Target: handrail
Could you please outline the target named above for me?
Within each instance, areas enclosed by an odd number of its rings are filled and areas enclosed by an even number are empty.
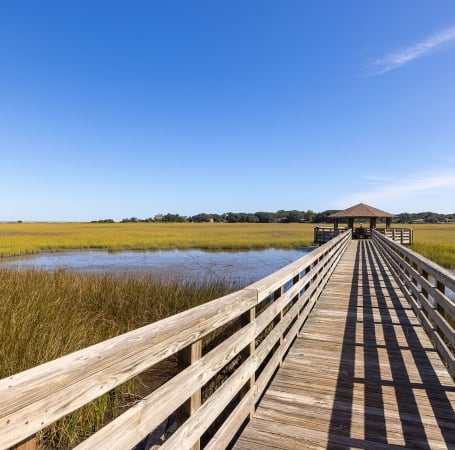
[[[394,276],[414,311],[433,343],[452,376],[455,374],[455,301],[448,296],[448,290],[455,294],[455,276],[447,270],[426,258],[383,235],[374,230],[372,237],[379,250],[391,269]]]
[[[243,423],[248,418],[304,322],[351,239],[351,232],[346,232],[278,271],[238,291],[194,308],[6,378],[0,381],[0,449],[9,448],[32,436],[49,425],[172,355],[178,354],[186,363],[177,375],[79,445],[78,449],[100,448],[121,449],[133,447],[179,409],[186,419],[164,444],[162,448],[198,448],[200,438],[222,413],[224,421],[205,448],[218,448],[227,446]],[[205,401],[201,403],[201,388],[235,357],[242,362]],[[239,325],[222,342],[204,354],[202,340],[234,321]]]

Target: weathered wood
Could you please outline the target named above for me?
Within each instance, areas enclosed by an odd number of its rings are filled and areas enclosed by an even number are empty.
[[[33,436],[16,445],[9,450],[36,450],[37,446],[36,438],[37,437]]]
[[[455,344],[455,303],[445,295],[446,287],[455,292],[455,277],[448,271],[420,255],[383,237],[378,233],[374,233],[373,238],[378,248],[386,261],[392,269],[392,273],[396,280],[400,283],[406,297],[415,310],[416,314],[430,337],[452,375],[455,376],[455,356],[454,352]],[[430,277],[435,281],[430,283]]]
[[[170,380],[134,406],[79,445],[77,450],[99,448],[104,445],[108,448],[130,448],[150,433],[171,414],[215,375],[220,369],[237,355],[243,347],[243,343],[254,338],[256,323],[251,323],[224,341],[210,352],[194,362]]]
[[[451,448],[455,446],[454,383],[414,316],[411,309],[380,254],[371,241],[352,242],[341,259],[279,370],[260,403],[253,418],[235,444],[234,449],[343,449],[347,448],[390,449],[406,448],[421,449]]]
[[[177,426],[180,427],[189,418],[194,415],[201,406],[202,400],[201,388],[199,388],[177,409]],[[200,340],[179,352],[178,356],[180,369],[182,369],[192,365],[202,357],[202,340]],[[200,450],[200,442],[198,438],[191,447],[191,450]]]
[[[305,280],[300,280],[252,322],[237,332],[172,380],[149,396],[140,404],[131,408],[121,416],[80,445],[77,449],[87,449],[105,445],[120,449],[131,445],[139,440],[160,423],[176,408],[178,401],[189,396],[194,390],[198,389],[205,383],[246,345],[263,331],[289,302]],[[220,411],[219,407],[232,400],[238,391],[228,388],[231,384],[226,384],[219,392],[224,394],[215,407],[207,409],[208,401],[194,414],[167,444],[184,439],[186,445],[193,444],[216,418]],[[233,384],[239,376],[251,378],[269,353],[280,340],[284,332],[294,319],[302,305],[318,286],[315,284],[304,293],[299,301],[294,305],[254,352],[253,365],[248,361],[249,372],[244,375],[239,368],[230,379]],[[272,364],[276,359],[280,360],[287,350],[292,340],[290,335],[295,336],[309,311],[301,316],[301,321],[291,329],[283,347],[276,351]],[[276,367],[272,367],[273,370],[263,370],[269,376],[262,376],[258,382],[260,393],[265,388]],[[325,277],[331,265],[322,271]],[[137,422],[144,425],[133,427]],[[211,395],[216,399],[220,394],[215,394]],[[205,368],[202,373],[199,365]],[[242,387],[241,382],[237,387]],[[239,379],[245,383],[245,379]]]
[[[242,377],[247,376],[249,386],[243,404],[253,409],[258,390],[254,374],[273,349],[274,353],[269,363],[261,373],[260,386],[267,386],[266,376],[273,376],[273,364],[284,356],[350,239],[350,233],[345,233],[301,259],[237,292],[198,307],[21,373],[0,381],[0,448],[8,448],[83,405],[172,355],[185,350],[188,355],[186,367],[173,378],[80,445],[78,448],[131,448],[183,404],[188,418],[174,439],[183,436],[193,445],[217,417],[206,405],[200,405],[200,389],[223,367],[247,347],[249,355],[243,368],[237,371],[214,393],[214,399],[220,398],[220,406],[231,400],[244,388],[246,382]],[[226,339],[206,355],[202,356],[199,345],[203,337],[234,320],[238,320],[249,312],[250,316],[247,324]],[[282,293],[256,317],[252,311],[274,292]],[[277,317],[281,318],[256,349],[255,340]],[[232,419],[225,437],[234,433],[233,425],[240,421]],[[283,293],[283,288],[290,280],[294,285]],[[297,299],[288,312],[287,305]],[[205,403],[215,402],[209,398]]]

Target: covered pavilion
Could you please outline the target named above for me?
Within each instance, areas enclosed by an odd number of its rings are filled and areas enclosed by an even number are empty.
[[[392,214],[362,203],[358,204],[346,209],[335,213],[328,216],[328,218],[334,219],[334,229],[338,231],[338,222],[340,218],[346,218],[348,223],[348,228],[353,230],[353,236],[358,238],[369,237],[371,230],[375,229],[378,218],[379,219],[385,218],[386,222],[386,230],[391,227],[392,218],[396,216]],[[370,225],[366,230],[363,226],[354,229],[354,219],[369,219]]]

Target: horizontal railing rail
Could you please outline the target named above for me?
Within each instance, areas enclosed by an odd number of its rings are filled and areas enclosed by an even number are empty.
[[[382,234],[396,242],[403,244],[413,244],[413,228],[377,228],[376,230]]]
[[[181,364],[177,374],[100,430],[78,445],[78,449],[108,448],[121,449],[134,447],[171,416],[179,416],[177,430],[163,443],[162,448],[199,448],[201,437],[210,436],[204,441],[205,449],[225,448],[254,410],[257,403],[295,338],[351,239],[351,232],[346,232],[289,265],[241,290],[223,297],[12,376],[0,381],[0,449],[6,449],[23,442],[56,421],[173,355],[179,355]],[[238,365],[223,379],[216,382],[204,399],[202,390],[223,368],[237,359]],[[210,337],[217,333],[225,333],[215,346]]]
[[[392,271],[395,278],[399,284],[422,325],[431,339],[436,349],[453,377],[455,373],[455,303],[454,299],[455,291],[455,276],[447,270],[415,252],[375,231],[373,235],[373,239]]]
[[[323,227],[315,227],[314,230],[314,242],[319,244],[323,244],[327,242],[337,236],[349,230],[348,228],[343,228]]]

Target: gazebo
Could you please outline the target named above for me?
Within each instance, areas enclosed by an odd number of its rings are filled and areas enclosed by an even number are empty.
[[[386,212],[365,204],[360,203],[356,205],[328,216],[328,218],[334,219],[334,229],[338,231],[338,222],[340,218],[346,218],[348,222],[348,229],[353,230],[353,237],[360,238],[365,238],[371,236],[371,230],[376,228],[377,219],[385,218],[386,222],[386,229],[390,229],[392,218],[396,216],[387,212]],[[365,228],[361,226],[354,228],[354,219],[369,219],[369,228]]]
[[[413,230],[408,228],[391,228],[392,219],[395,215],[362,203],[356,205],[342,211],[335,212],[327,217],[334,220],[334,227],[323,227],[317,226],[314,230],[314,242],[318,244],[323,244],[331,239],[348,230],[352,230],[352,237],[355,239],[363,239],[370,238],[373,230],[380,232],[393,240],[402,244],[413,244]],[[355,219],[369,219],[369,227],[364,227],[361,222],[358,226],[354,226]],[[377,219],[385,219],[385,228],[376,228]],[[347,227],[339,228],[339,219],[347,219]]]

